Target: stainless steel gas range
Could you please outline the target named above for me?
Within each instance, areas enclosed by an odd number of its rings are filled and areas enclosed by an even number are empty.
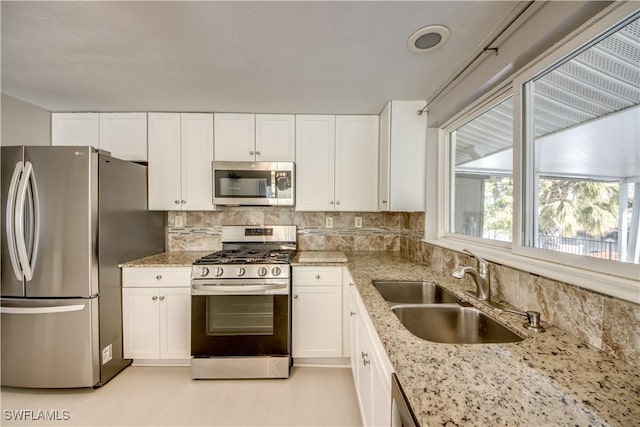
[[[296,253],[296,226],[224,226],[221,238],[223,249],[196,260],[192,268],[191,353],[191,375],[193,379],[248,378],[288,378],[291,364],[290,350],[291,346],[291,269],[290,264]]]

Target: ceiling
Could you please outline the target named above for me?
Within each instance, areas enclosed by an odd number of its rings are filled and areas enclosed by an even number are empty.
[[[393,99],[427,99],[459,69],[470,57],[522,3],[515,1],[319,2],[138,2],[128,1],[92,2],[23,2],[1,1],[2,92],[52,111],[184,111],[367,114],[378,114],[386,101]],[[428,53],[416,54],[407,50],[407,39],[416,29],[433,24],[443,25],[451,29],[451,36],[443,47]]]

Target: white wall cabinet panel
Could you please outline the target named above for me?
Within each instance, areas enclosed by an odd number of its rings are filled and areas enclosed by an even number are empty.
[[[99,143],[100,149],[110,151],[112,156],[125,160],[134,161],[147,161],[147,113],[99,113]]]
[[[212,187],[212,163],[214,155],[213,126],[213,115],[206,113],[181,113],[181,133],[182,199],[182,209],[194,211],[214,210]]]
[[[378,201],[380,211],[424,211],[425,207],[426,151],[426,128],[427,112],[417,116],[417,111],[425,106],[426,101],[389,101],[380,115],[380,131],[379,192]]]
[[[296,204],[295,209],[302,211],[328,211],[334,209],[334,191],[335,175],[334,171],[335,143],[335,116],[329,115],[296,115]]]
[[[181,122],[179,113],[149,113],[148,123],[149,131],[149,165],[148,169],[149,179],[149,210],[181,210],[182,191],[181,178],[182,174],[181,157]]]
[[[124,357],[135,359],[144,363],[162,364],[179,361],[186,362],[190,359],[190,320],[191,301],[190,268],[123,268],[123,329]]]
[[[342,267],[294,267],[293,275],[292,349],[294,358],[330,358],[343,356],[343,314],[342,294],[343,290],[342,275]]]
[[[99,113],[52,113],[51,117],[52,121],[52,145],[73,146],[92,146],[99,149]]]
[[[257,114],[255,117],[256,132],[255,137],[255,161],[295,161],[295,119],[294,115],[279,114]]]
[[[254,161],[255,157],[255,121],[254,114],[246,114],[216,113],[214,117],[215,122],[214,126],[215,138],[215,161]]]
[[[378,116],[336,116],[336,131],[335,170],[336,176],[335,199],[335,209],[341,211],[376,211],[378,207],[378,143],[379,121]]]
[[[149,210],[214,210],[212,191],[211,163],[213,159],[213,115],[209,113],[149,113]]]

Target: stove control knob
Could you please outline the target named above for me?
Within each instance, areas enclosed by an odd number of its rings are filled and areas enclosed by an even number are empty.
[[[266,276],[268,272],[267,268],[265,267],[262,267],[258,268],[258,275],[262,277]]]
[[[279,276],[281,273],[281,268],[279,267],[273,267],[271,271],[272,275],[275,276]]]
[[[200,274],[201,277],[205,277],[209,275],[209,268],[205,267],[202,267]]]
[[[246,273],[246,269],[243,267],[239,267],[237,271],[237,276],[241,277],[242,276]]]
[[[224,269],[221,267],[216,267],[215,273],[214,273],[216,277],[219,277],[223,275],[224,273]]]

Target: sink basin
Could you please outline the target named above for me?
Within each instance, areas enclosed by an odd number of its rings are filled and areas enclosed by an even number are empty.
[[[522,341],[523,338],[474,307],[470,307],[457,304],[446,305],[422,306],[396,306],[391,308],[404,326],[415,335],[426,340],[439,343],[460,344],[507,343]]]
[[[419,281],[374,280],[373,285],[388,303],[399,304],[429,304],[456,303],[460,301],[454,294],[431,282]]]

